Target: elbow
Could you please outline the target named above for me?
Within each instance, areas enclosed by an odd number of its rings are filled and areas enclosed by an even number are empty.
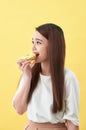
[[[26,108],[18,105],[19,104],[15,104],[13,101],[13,106],[18,114],[21,115],[23,115],[26,110]]]
[[[24,108],[22,109],[19,107],[15,107],[16,112],[20,115],[23,115],[24,114],[26,110]]]
[[[24,113],[24,111],[17,109],[16,108],[16,112],[20,115],[23,115]]]

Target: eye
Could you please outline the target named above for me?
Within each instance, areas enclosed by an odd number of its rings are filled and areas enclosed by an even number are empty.
[[[34,44],[34,41],[31,42]]]
[[[35,43],[40,44],[42,43],[38,41]]]

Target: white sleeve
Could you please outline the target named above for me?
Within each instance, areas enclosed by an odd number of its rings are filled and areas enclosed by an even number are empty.
[[[77,79],[73,72],[70,71],[68,75],[66,77],[66,81],[65,82],[66,86],[66,90],[65,103],[65,110],[64,117],[62,117],[66,120],[70,120],[74,125],[79,126],[79,106],[80,100],[79,102],[80,98],[79,85],[79,84]]]

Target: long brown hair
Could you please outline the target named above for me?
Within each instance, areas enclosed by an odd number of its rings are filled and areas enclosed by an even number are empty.
[[[54,114],[55,113],[58,111],[61,111],[63,107],[64,88],[64,70],[65,54],[65,41],[63,31],[60,27],[56,25],[51,23],[47,23],[47,24],[40,25],[40,26],[36,28],[36,32],[37,31],[43,35],[49,42],[49,57],[51,76],[52,83],[53,97],[53,106],[52,110]],[[27,102],[29,102],[32,96],[33,92],[35,89],[37,85],[37,83],[39,79],[39,74],[41,71],[41,67],[40,63],[36,63],[32,69],[32,78],[31,87],[28,95]]]

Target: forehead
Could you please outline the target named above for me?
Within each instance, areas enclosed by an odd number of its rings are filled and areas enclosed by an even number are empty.
[[[33,35],[32,39],[36,39],[47,40],[42,34],[37,31],[35,31]]]

